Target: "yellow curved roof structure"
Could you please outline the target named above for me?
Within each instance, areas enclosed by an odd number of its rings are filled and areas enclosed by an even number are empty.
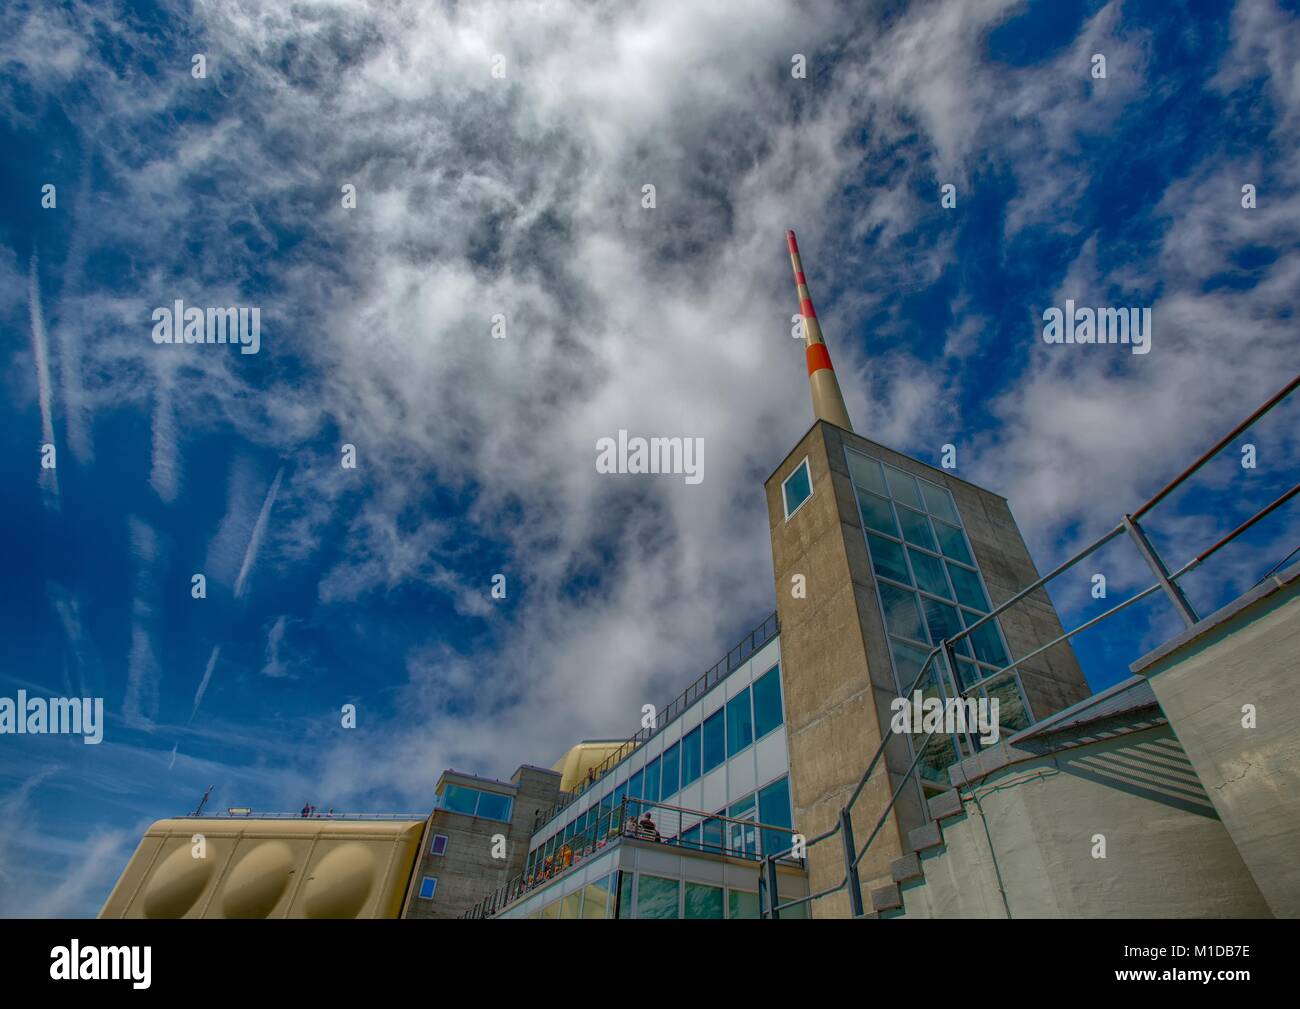
[[[99,914],[99,918],[397,918],[419,853],[424,820],[374,820],[319,818],[181,818],[160,820],[149,827]]]
[[[553,770],[561,773],[560,791],[573,792],[582,784],[591,769],[598,766],[621,747],[627,744],[627,740],[591,740],[577,743],[558,761],[553,765]]]

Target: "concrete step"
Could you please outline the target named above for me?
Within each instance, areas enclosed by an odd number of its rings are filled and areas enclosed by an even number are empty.
[[[901,894],[897,884],[890,884],[874,889],[871,893],[872,908],[876,912],[900,908],[903,906]]]
[[[920,852],[943,846],[943,841],[941,829],[938,822],[930,822],[909,832],[908,841],[911,851]]]
[[[960,793],[957,789],[951,789],[927,800],[931,817],[935,820],[939,821],[959,815],[964,811]]]
[[[896,883],[901,883],[924,877],[919,857],[915,852],[894,860],[891,864],[891,875]]]

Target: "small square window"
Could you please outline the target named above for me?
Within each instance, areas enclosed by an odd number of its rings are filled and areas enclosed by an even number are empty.
[[[786,518],[789,519],[812,494],[810,471],[806,457],[787,478],[782,485]]]
[[[419,896],[422,899],[432,899],[435,893],[437,885],[437,879],[434,877],[424,877],[420,885]]]
[[[445,835],[437,834],[433,836],[430,849],[431,854],[441,856],[445,855],[449,838]]]

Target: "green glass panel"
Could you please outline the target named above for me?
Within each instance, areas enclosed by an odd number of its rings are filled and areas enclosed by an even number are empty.
[[[866,527],[895,537],[899,536],[898,528],[894,520],[892,509],[887,499],[865,492],[860,492],[858,496],[863,523]]]
[[[678,905],[679,880],[641,874],[637,878],[637,918],[674,919],[680,917]]]
[[[916,586],[922,590],[946,599],[953,599],[944,571],[943,562],[936,556],[909,548],[908,553],[916,579]]]
[[[911,475],[886,464],[885,470],[892,497],[896,500],[918,509],[924,508],[915,480]]]
[[[938,550],[926,515],[898,504],[897,509],[899,523],[902,529],[903,538],[910,543],[932,551]]]
[[[936,519],[933,524],[939,540],[940,549],[945,556],[974,567],[974,561],[967,547],[961,529]]]
[[[923,494],[927,509],[930,513],[955,524],[960,524],[959,517],[949,492],[945,489],[922,480],[918,482]]]
[[[977,573],[949,561],[946,566],[958,600],[962,604],[984,612],[988,612],[989,607],[987,598],[982,587]]]
[[[722,919],[724,915],[724,893],[723,888],[688,882],[685,885],[684,901],[685,909],[684,917],[688,919]]]
[[[851,450],[846,453],[848,465],[853,481],[861,488],[883,495],[887,495],[888,491],[878,462]]]
[[[877,575],[897,581],[907,585],[912,584],[904,556],[904,547],[896,541],[884,538],[868,532],[867,537],[869,543],[873,569]]]
[[[927,640],[922,626],[915,593],[911,591],[900,589],[883,582],[877,583],[885,615],[886,626],[890,633],[920,641]]]

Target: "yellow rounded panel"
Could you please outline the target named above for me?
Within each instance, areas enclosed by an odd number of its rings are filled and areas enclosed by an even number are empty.
[[[145,917],[159,919],[174,919],[183,917],[192,907],[205,888],[212,874],[213,860],[209,858],[193,858],[191,846],[183,844],[173,851],[153,872],[143,897],[143,912]]]
[[[303,911],[308,918],[355,918],[364,909],[374,887],[377,873],[375,856],[372,848],[354,842],[341,845],[321,859],[304,885]]]
[[[290,847],[282,841],[262,841],[245,854],[230,873],[225,882],[221,909],[226,918],[266,918],[279,902],[287,887],[292,873],[293,857]]]

